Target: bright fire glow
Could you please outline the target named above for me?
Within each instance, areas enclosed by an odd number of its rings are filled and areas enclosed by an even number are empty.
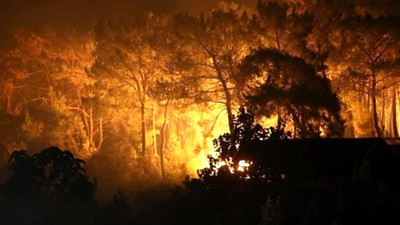
[[[185,172],[192,177],[197,177],[197,170],[209,167],[209,162],[207,155],[211,154],[213,158],[218,158],[219,156],[214,147],[213,140],[220,135],[229,131],[227,123],[226,114],[225,112],[220,113],[222,109],[219,105],[211,106],[210,104],[205,110],[204,106],[196,106],[194,105],[182,111],[180,110],[170,109],[168,136],[169,136],[166,152],[170,152],[169,157],[174,160],[165,163],[172,175],[174,170],[181,165],[185,165]],[[223,166],[222,163],[219,167]]]
[[[238,164],[238,166],[237,171],[242,172],[243,172],[247,171],[252,164],[254,163],[252,162],[251,162],[244,160],[240,160]]]
[[[218,169],[222,167],[223,166],[227,165],[226,162],[222,161],[220,163],[219,161],[216,165],[217,170]]]

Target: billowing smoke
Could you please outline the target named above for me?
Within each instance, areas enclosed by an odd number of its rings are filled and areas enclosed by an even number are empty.
[[[158,13],[185,11],[190,12],[208,11],[217,6],[220,0],[149,0],[145,1],[139,0],[117,0],[113,1],[105,0],[87,0],[85,1],[75,0],[0,0],[0,21],[17,26],[33,26],[65,24],[66,25],[87,25],[94,22],[97,18],[117,14],[121,14],[128,15],[134,13],[145,11],[150,11]],[[257,0],[233,0],[232,2],[249,6],[254,6]]]

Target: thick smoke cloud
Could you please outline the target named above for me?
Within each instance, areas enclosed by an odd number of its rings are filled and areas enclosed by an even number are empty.
[[[72,27],[77,30],[86,31],[93,28],[94,25],[99,18],[117,15],[121,15],[128,17],[133,14],[145,11],[150,11],[158,13],[191,12],[196,13],[202,11],[207,11],[217,6],[221,0],[0,0],[0,49],[5,48],[9,48],[13,42],[13,35],[14,31],[19,29],[26,30],[31,30],[40,29],[44,27],[54,27],[60,29]],[[244,5],[247,7],[255,7],[257,0],[224,0],[224,2],[233,2]]]
[[[127,15],[143,11],[151,11],[159,13],[167,13],[181,11],[192,12],[207,11],[217,6],[219,2],[234,2],[254,9],[258,0],[0,0],[0,28],[5,26],[24,27],[34,27],[46,25],[50,26],[54,25],[58,26],[63,25],[87,27],[91,25],[100,17],[118,14]],[[400,10],[400,2],[397,0],[345,0],[351,3],[364,7],[387,11],[391,14],[396,11]],[[280,1],[293,3],[300,2],[305,2],[309,0],[282,0]],[[328,0],[319,0],[323,2]]]
[[[144,11],[150,11],[162,13],[167,12],[185,11],[192,12],[206,11],[216,6],[221,0],[0,0],[0,19],[2,24],[17,26],[27,26],[32,27],[46,25],[56,25],[60,24],[77,26],[78,25],[87,25],[93,23],[97,18],[112,15],[119,14],[130,15],[128,14]],[[248,6],[255,6],[257,0],[232,0],[226,2],[234,2]]]

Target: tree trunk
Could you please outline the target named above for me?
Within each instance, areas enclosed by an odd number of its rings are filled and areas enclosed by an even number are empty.
[[[299,124],[301,129],[300,134],[300,138],[304,139],[305,138],[309,138],[311,134],[312,133],[308,131],[307,126],[307,125],[304,113],[304,107],[302,106],[301,105],[299,114],[300,116],[300,121],[299,119],[300,124]]]
[[[140,103],[141,117],[141,144],[142,156],[145,157],[146,155],[146,132],[145,115],[145,106],[144,102],[142,102]]]
[[[103,119],[101,118],[99,118],[99,141],[97,146],[97,150],[98,152],[101,148],[104,140],[103,125]]]
[[[375,70],[376,69],[372,68],[371,85],[371,92],[372,110],[372,123],[375,137],[381,137],[381,130],[378,123],[379,123],[377,112],[376,93],[376,75]]]
[[[156,104],[154,101],[153,106],[152,122],[153,138],[154,154],[155,155],[157,155],[157,142],[156,125],[155,117],[156,115]]]
[[[228,88],[226,82],[223,80],[222,75],[219,75],[221,83],[223,87],[224,92],[226,100],[225,102],[225,106],[227,111],[228,117],[228,121],[230,133],[233,133],[233,118],[231,102],[232,102],[231,95]]]
[[[294,138],[303,138],[301,122],[301,113],[296,113],[296,110],[291,107],[288,104],[287,109],[292,118],[293,122],[293,130]]]
[[[276,46],[278,51],[281,51],[281,43],[280,39],[279,32],[278,30],[275,30],[275,36]],[[282,116],[281,107],[278,106],[277,119],[277,127],[280,128],[282,124],[283,120],[282,121]]]
[[[160,154],[160,162],[162,178],[165,179],[165,172],[164,157],[164,153],[166,142],[166,129],[168,121],[168,116],[167,118],[168,112],[168,102],[166,106],[165,105],[164,115],[164,119],[162,128],[161,133],[161,139]]]
[[[397,121],[397,112],[396,91],[396,87],[393,88],[392,103],[392,128],[393,134],[392,132],[393,137],[398,137]]]
[[[3,90],[3,94],[6,102],[6,110],[7,114],[12,115],[13,113],[12,106],[11,102],[12,104],[12,91],[7,91]]]
[[[283,122],[282,117],[281,107],[278,106],[277,121],[277,127],[280,128],[281,128]]]
[[[232,102],[231,94],[228,87],[226,82],[223,76],[221,69],[220,69],[215,57],[212,57],[213,63],[217,73],[218,79],[222,85],[225,97],[225,106],[227,111],[228,117],[228,121],[230,133],[233,133],[233,118],[231,102]]]
[[[385,102],[386,98],[386,94],[385,90],[382,90],[382,96],[381,113],[381,126],[382,124],[381,132],[382,136],[385,136],[385,117],[386,119],[385,112],[385,106],[386,108]]]
[[[230,133],[233,133],[233,116],[231,106],[231,101],[230,97],[228,98],[227,96],[226,104],[226,108],[228,116],[228,120]]]
[[[275,38],[277,50],[279,50],[280,52],[281,48],[279,35],[279,33],[276,29],[275,31]]]
[[[89,110],[89,129],[90,133],[89,134],[89,139],[90,145],[93,149],[95,147],[94,140],[94,132],[93,115],[93,110],[91,107]]]

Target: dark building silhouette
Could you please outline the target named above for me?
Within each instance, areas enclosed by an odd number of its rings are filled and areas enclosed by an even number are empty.
[[[372,138],[367,138],[363,139],[300,139],[272,141],[253,141],[243,144],[236,158],[238,160],[246,159],[255,162],[264,166],[284,171],[286,173],[285,179],[291,180],[308,181],[328,181],[334,179],[351,179],[354,174],[354,170],[361,165],[366,160],[370,161],[377,170],[377,176],[383,176],[388,168],[388,162],[392,161],[392,157],[395,157],[396,146],[389,146],[384,139]]]
[[[400,145],[388,145],[384,139],[374,138],[365,139],[309,139],[254,141],[244,143],[235,158],[236,161],[243,160],[249,160],[253,162],[254,169],[261,173],[256,175],[269,182],[282,184],[278,194],[281,198],[283,214],[286,219],[286,224],[296,224],[296,221],[307,221],[310,225],[339,219],[348,223],[357,222],[382,222],[382,218],[392,221],[391,217],[398,213],[395,209],[400,208],[399,199]]]

